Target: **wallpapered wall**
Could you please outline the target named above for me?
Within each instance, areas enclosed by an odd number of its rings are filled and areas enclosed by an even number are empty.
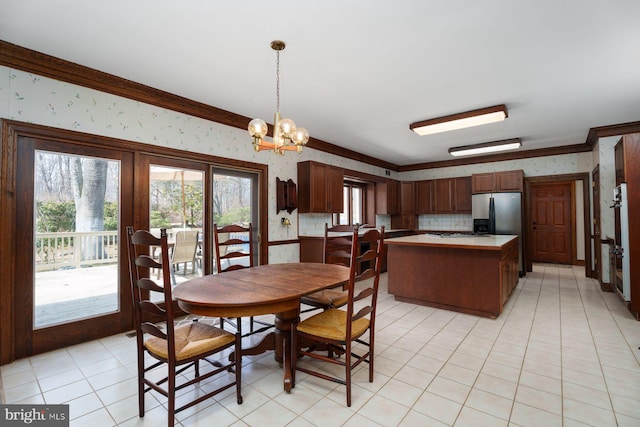
[[[297,161],[313,160],[384,177],[385,169],[310,149],[305,149],[302,154],[288,153],[283,157],[253,151],[246,131],[94,90],[0,66],[0,117],[138,142],[269,165],[268,189],[269,193],[269,241],[297,239],[299,229],[302,234],[310,234],[322,229],[324,223],[331,218],[326,215],[298,215],[296,210],[291,216],[282,211],[276,216],[275,203],[275,178],[297,180]],[[414,180],[462,176],[488,171],[522,169],[530,176],[588,172],[592,171],[593,159],[591,152],[532,159],[416,171],[401,173],[391,172],[391,179]],[[298,261],[298,244],[271,246],[269,256],[272,262]],[[467,229],[465,218],[452,218],[448,216],[435,216],[426,218],[422,216],[419,223],[435,227],[450,224],[453,229]],[[377,216],[378,225],[390,226],[388,216]],[[288,216],[293,224],[289,227],[280,226],[281,216]],[[312,134],[314,127],[308,126]]]

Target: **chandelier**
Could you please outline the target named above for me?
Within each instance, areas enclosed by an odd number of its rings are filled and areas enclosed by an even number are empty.
[[[309,138],[309,134],[307,130],[300,127],[296,127],[295,123],[290,119],[281,117],[279,109],[280,99],[279,88],[280,90],[280,75],[279,71],[280,53],[285,47],[285,42],[278,40],[271,41],[271,48],[276,51],[277,56],[276,67],[276,111],[274,116],[273,131],[273,143],[263,139],[269,130],[265,121],[258,118],[251,120],[248,126],[248,130],[253,140],[254,151],[271,150],[283,156],[284,151],[289,151],[296,150],[301,153]]]

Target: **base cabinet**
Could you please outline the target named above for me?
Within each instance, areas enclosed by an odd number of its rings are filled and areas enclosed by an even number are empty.
[[[387,244],[388,292],[394,295],[396,300],[451,310],[485,317],[496,318],[503,310],[504,305],[518,283],[518,239],[516,238],[499,248],[492,250],[459,247],[454,245],[450,247],[435,246]]]

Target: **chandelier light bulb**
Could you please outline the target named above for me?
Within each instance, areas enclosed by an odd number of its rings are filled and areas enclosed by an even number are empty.
[[[291,138],[294,144],[295,144],[299,146],[304,145],[308,142],[309,138],[309,132],[304,128],[298,127],[295,131]]]
[[[296,125],[295,124],[291,119],[286,118],[281,120],[279,124],[280,130],[282,132],[282,136],[287,139],[291,139],[292,136],[296,129]]]
[[[266,122],[261,119],[257,118],[252,120],[251,120],[248,126],[248,130],[251,136],[255,138],[263,138],[267,134],[268,128]]]

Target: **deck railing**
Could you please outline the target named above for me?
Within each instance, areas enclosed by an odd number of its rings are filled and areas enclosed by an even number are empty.
[[[114,264],[118,262],[118,231],[102,231],[100,232],[73,232],[51,233],[36,233],[35,264],[37,272],[53,270],[64,268],[77,268],[95,265]]]

